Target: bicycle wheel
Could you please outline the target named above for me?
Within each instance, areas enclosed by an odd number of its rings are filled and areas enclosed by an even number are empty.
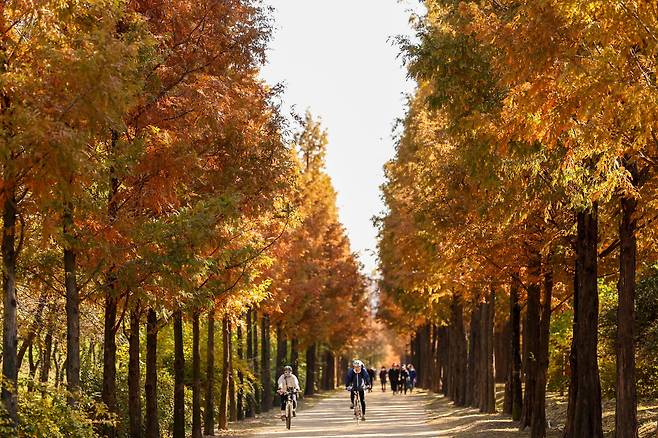
[[[288,402],[286,406],[286,428],[289,430],[291,427],[292,413],[292,403],[290,402]]]
[[[354,413],[355,419],[357,423],[362,419],[362,408],[359,394],[358,391],[355,395],[354,402]]]

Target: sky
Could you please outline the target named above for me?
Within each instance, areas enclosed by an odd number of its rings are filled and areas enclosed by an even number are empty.
[[[379,188],[384,181],[383,164],[394,156],[393,128],[396,118],[404,116],[405,94],[413,90],[413,82],[407,79],[397,47],[390,37],[414,34],[409,23],[410,10],[420,8],[418,0],[265,0],[274,8],[275,30],[263,76],[270,84],[282,83],[285,87],[283,98],[285,107],[301,115],[308,109],[320,118],[329,135],[329,144],[327,154],[327,170],[337,191],[340,220],[346,227],[353,251],[357,252],[364,267],[364,273],[370,275],[376,267],[377,232],[371,218],[384,210]]]

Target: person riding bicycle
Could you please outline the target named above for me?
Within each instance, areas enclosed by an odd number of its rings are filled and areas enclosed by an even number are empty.
[[[281,418],[285,421],[286,417],[285,412],[287,400],[290,394],[289,390],[293,390],[296,392],[292,394],[293,410],[293,416],[296,416],[297,399],[295,394],[301,390],[298,379],[292,372],[293,371],[291,366],[284,366],[283,373],[278,380],[278,393],[281,397]]]
[[[354,409],[354,403],[355,393],[358,392],[359,394],[362,410],[362,420],[365,421],[366,404],[365,399],[365,389],[370,387],[371,381],[363,363],[357,359],[353,361],[353,368],[348,371],[345,385],[346,389],[350,391],[351,404],[350,409]]]

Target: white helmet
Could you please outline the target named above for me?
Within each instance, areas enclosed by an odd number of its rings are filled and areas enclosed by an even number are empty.
[[[364,365],[363,362],[357,359],[355,359],[352,364],[355,367],[362,367],[363,369]]]

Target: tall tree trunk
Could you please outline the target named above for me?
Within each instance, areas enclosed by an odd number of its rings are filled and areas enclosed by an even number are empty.
[[[635,281],[637,245],[636,240],[636,221],[635,214],[637,207],[637,200],[628,196],[621,198],[621,218],[619,228],[620,250],[620,273],[617,287],[618,293],[616,359],[617,359],[615,429],[615,438],[638,438],[637,403],[637,395],[635,371],[634,325],[635,321]],[[634,166],[628,166],[632,174],[636,173]]]
[[[306,352],[306,385],[304,393],[305,396],[310,396],[315,394],[316,365],[316,350],[317,345],[314,343],[307,347]]]
[[[51,359],[53,343],[52,322],[50,322],[44,340],[44,346],[42,350],[42,359],[41,366],[39,382],[43,383],[47,383],[49,378],[51,363]]]
[[[192,327],[193,335],[192,358],[192,388],[193,392],[192,413],[192,438],[202,438],[201,413],[201,368],[200,345],[200,314],[198,310],[194,310],[192,314]]]
[[[208,312],[207,329],[207,355],[205,408],[204,425],[204,435],[209,436],[214,436],[215,423],[214,418],[214,397],[215,365],[214,367],[215,353],[214,351],[215,347],[214,337],[215,327],[215,310],[212,306]]]
[[[544,438],[546,435],[546,389],[549,358],[550,324],[552,300],[553,280],[553,273],[550,265],[551,261],[549,256],[544,269],[544,300],[542,304],[541,315],[539,345],[539,354],[537,364],[537,371],[533,414],[531,422],[531,438]]]
[[[520,326],[521,316],[521,308],[519,300],[519,282],[516,277],[512,282],[510,289],[510,320],[511,342],[510,347],[511,351],[510,364],[510,402],[512,419],[516,421],[520,420],[522,412],[522,408],[521,361],[521,344],[520,340],[521,330]]]
[[[63,230],[66,241],[63,256],[65,280],[66,298],[67,332],[67,353],[66,366],[67,388],[69,392],[68,400],[70,404],[75,404],[76,395],[79,391],[80,385],[80,334],[79,311],[79,295],[76,276],[76,253],[73,247],[75,238],[73,234],[73,206],[69,203],[64,210],[63,219]]]
[[[295,336],[291,341],[291,365],[293,369],[293,373],[297,376],[299,376],[299,341]]]
[[[182,311],[178,310],[173,314],[174,334],[174,397],[173,420],[173,438],[185,438],[185,393],[184,372],[185,362],[183,344],[183,330]]]
[[[236,387],[233,364],[234,358],[233,346],[232,337],[232,325],[229,319],[228,330],[228,338],[229,366],[229,411],[229,415],[230,421],[236,422],[237,420]]]
[[[116,343],[115,330],[118,301],[115,292],[116,279],[114,274],[110,272],[107,276],[105,288],[104,331],[103,354],[103,375],[102,392],[101,397],[110,412],[117,413],[116,384]],[[108,438],[112,438],[116,436],[116,428],[112,426],[105,426],[103,433]]]
[[[577,254],[579,271],[577,293],[578,297],[576,322],[578,326],[577,330],[574,334],[576,354],[576,384],[573,402],[573,424],[567,427],[565,438],[587,437],[596,438],[602,438],[602,418],[601,393],[597,353],[598,341],[598,319],[597,254],[598,232],[598,209],[595,203],[591,210],[578,213]]]
[[[141,438],[142,434],[142,427],[141,414],[142,416],[141,401],[140,370],[140,312],[139,303],[135,303],[131,310],[130,317],[129,352],[128,377],[128,409],[130,438]]]
[[[478,407],[478,370],[477,370],[479,362],[479,340],[480,314],[481,316],[480,305],[476,305],[471,312],[468,346],[467,375],[466,404],[473,407]]]
[[[453,342],[451,366],[453,375],[452,380],[452,390],[454,403],[458,406],[466,406],[466,377],[465,366],[467,358],[465,333],[463,321],[463,306],[461,298],[458,294],[454,294],[452,305],[452,319],[451,321],[453,328],[451,335]]]
[[[495,309],[495,290],[492,288],[486,298],[486,302],[482,306],[481,355],[481,374],[480,378],[482,383],[479,393],[480,397],[480,411],[484,413],[495,413],[495,388],[493,346],[493,336]]]
[[[240,367],[238,371],[238,381],[239,387],[237,393],[237,400],[236,404],[237,410],[237,420],[242,420],[245,418],[244,401],[244,375]],[[242,361],[244,360],[244,354],[243,339],[242,328],[239,323],[237,326],[237,355],[239,360]]]
[[[117,278],[114,265],[111,265],[105,275],[104,332],[103,355],[103,380],[101,397],[110,412],[117,413],[116,362],[116,321],[118,301],[116,288]],[[108,225],[113,226],[117,219],[118,207],[118,201],[117,197],[119,186],[119,180],[112,164],[109,169],[109,190],[107,202]],[[118,133],[112,129],[109,154],[112,158],[116,149],[118,138]],[[106,426],[103,433],[109,438],[115,437],[117,432],[114,426]]]
[[[271,370],[270,337],[270,320],[268,314],[263,314],[261,321],[261,371],[262,397],[261,410],[264,412],[269,411],[273,405],[273,396]]]
[[[228,426],[228,399],[230,364],[230,350],[229,346],[230,342],[230,338],[228,326],[228,317],[224,315],[222,322],[222,375],[220,396],[218,428],[222,430],[227,430]]]
[[[254,309],[253,314],[253,337],[254,345],[253,343],[254,364],[254,376],[262,380],[261,370],[259,358],[258,325],[258,316],[257,311],[258,310]],[[255,399],[254,408],[256,414],[261,414],[262,395],[262,391],[260,385],[256,385],[254,389],[254,395]]]
[[[530,278],[527,293],[526,317],[524,326],[525,330],[524,342],[525,344],[524,367],[525,371],[525,390],[523,404],[523,408],[520,428],[523,429],[530,426],[532,421],[537,375],[537,361],[539,354],[540,297],[541,295],[541,257],[539,253],[534,251],[530,254],[528,269]]]
[[[149,308],[147,314],[146,349],[145,402],[146,400],[145,422],[145,438],[160,438],[159,421],[159,415],[157,397],[158,388],[157,377],[158,368],[157,363],[157,344],[158,326],[157,313],[151,308]]]
[[[247,361],[250,370],[255,373],[254,362],[253,333],[252,310],[248,309],[246,317],[247,319],[246,323]],[[252,391],[247,398],[245,417],[250,418],[255,416],[255,403],[256,402],[255,393],[256,385],[253,385]]]
[[[277,346],[276,369],[276,376],[280,376],[283,372],[283,368],[287,365],[287,341],[285,332],[282,327],[280,322],[276,329]]]

